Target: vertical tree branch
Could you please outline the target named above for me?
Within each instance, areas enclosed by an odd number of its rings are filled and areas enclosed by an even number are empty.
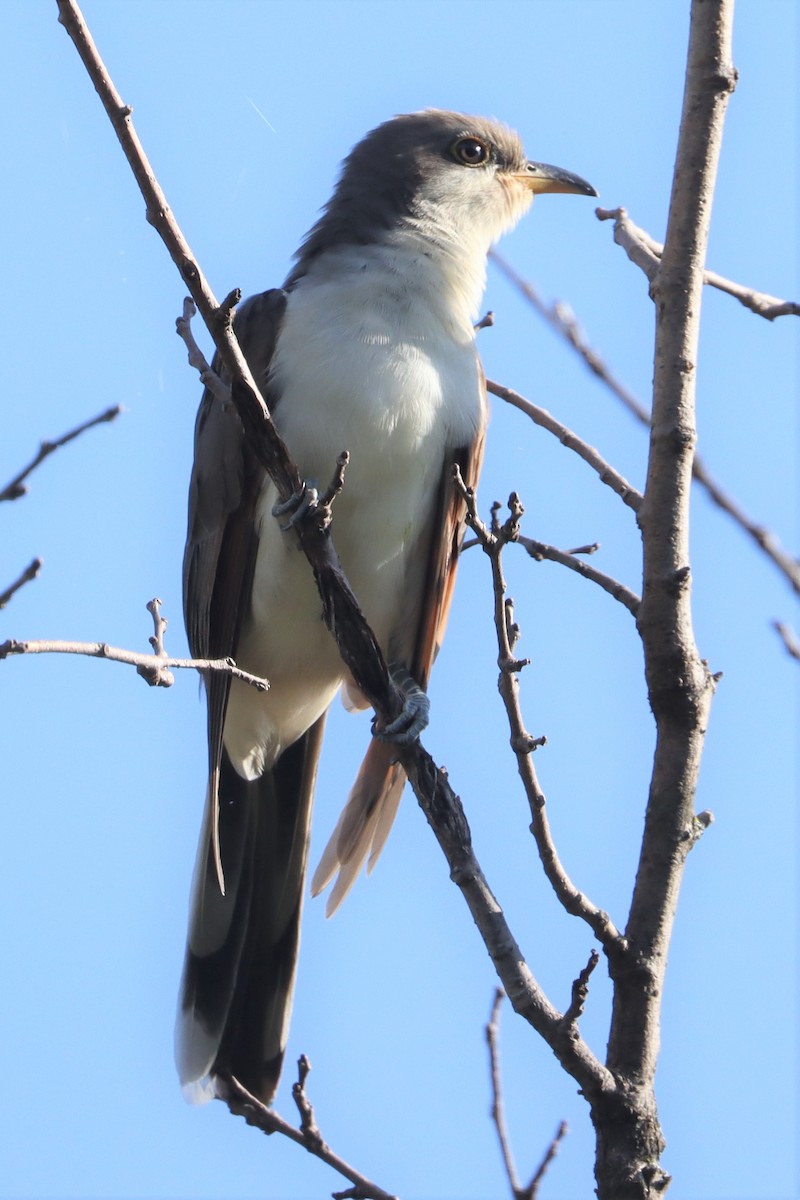
[[[661,1195],[670,1178],[658,1164],[663,1144],[652,1090],[659,1048],[659,1020],[666,958],[686,855],[693,844],[695,787],[713,687],[712,677],[697,653],[690,606],[689,497],[696,434],[695,409],[696,364],[706,248],[726,103],[737,82],[731,58],[733,0],[693,0],[683,108],[664,253],[650,285],[656,309],[655,371],[649,465],[644,500],[638,515],[643,539],[644,579],[638,626],[643,643],[648,692],[657,727],[657,742],[640,859],[626,934],[634,962],[610,961],[615,990],[607,1063],[627,1101],[621,1105],[595,1104],[592,1114],[599,1137],[596,1170],[599,1200],[623,1200]]]

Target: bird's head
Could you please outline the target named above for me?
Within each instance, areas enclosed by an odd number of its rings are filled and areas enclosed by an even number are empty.
[[[367,134],[346,159],[333,204],[346,198],[369,197],[377,210],[394,222],[409,217],[443,226],[449,224],[463,232],[465,225],[478,226],[488,246],[522,217],[537,193],[557,192],[596,196],[594,188],[580,177],[562,169],[528,159],[518,135],[497,121],[448,111],[432,109],[393,118]]]
[[[332,197],[298,253],[298,263],[286,283],[291,286],[320,254],[346,246],[406,242],[430,248],[454,278],[460,272],[473,279],[463,281],[472,306],[482,291],[486,255],[491,245],[520,219],[538,193],[557,192],[596,196],[594,188],[583,179],[560,168],[529,160],[517,134],[497,121],[444,110],[430,109],[393,118],[370,131],[349,153]]]

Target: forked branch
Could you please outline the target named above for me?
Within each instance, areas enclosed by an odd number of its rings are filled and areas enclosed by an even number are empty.
[[[632,221],[624,207],[609,210],[600,207],[595,210],[600,221],[614,220],[614,239],[626,252],[631,260],[644,269],[649,279],[655,278],[665,247]],[[755,314],[771,321],[783,315],[800,315],[800,303],[784,300],[734,282],[706,268],[703,273],[703,283],[730,295]]]
[[[499,987],[495,993],[491,1015],[485,1031],[489,1051],[492,1100],[491,1114],[497,1133],[504,1165],[513,1200],[536,1200],[540,1186],[550,1165],[555,1157],[561,1142],[569,1131],[566,1122],[561,1122],[542,1159],[527,1185],[521,1185],[515,1166],[505,1119],[499,1053],[499,1019],[504,993]]]
[[[303,1055],[298,1064],[298,1080],[292,1089],[301,1117],[301,1127],[297,1128],[251,1094],[232,1076],[216,1076],[216,1090],[234,1115],[242,1116],[248,1124],[268,1135],[279,1133],[303,1147],[307,1152],[320,1159],[354,1185],[345,1192],[333,1193],[339,1197],[356,1197],[360,1200],[398,1200],[349,1164],[331,1149],[322,1137],[313,1117],[313,1112],[304,1087],[311,1066]]]

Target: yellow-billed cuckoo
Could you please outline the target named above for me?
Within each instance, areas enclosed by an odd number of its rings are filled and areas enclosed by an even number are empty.
[[[455,462],[470,486],[478,480],[487,416],[486,390],[472,325],[484,290],[487,251],[525,212],[538,192],[596,193],[588,183],[566,171],[527,160],[517,135],[494,121],[430,109],[392,119],[369,133],[348,156],[332,198],[300,249],[284,287],[250,298],[237,313],[235,331],[281,433],[305,480],[327,480],[342,448],[351,452],[345,487],[335,506],[334,539],[346,576],[408,701],[396,738],[415,737],[426,720],[423,692],[448,614],[465,513],[451,481]],[[176,1039],[178,1070],[188,1098],[200,1101],[213,1095],[215,1075],[229,1072],[268,1104],[276,1089],[286,1042],[297,956],[314,782],[326,711],[340,687],[348,709],[366,707],[321,618],[321,605],[308,561],[274,515],[277,492],[247,445],[234,409],[206,390],[197,418],[184,569],[184,608],[191,652],[197,657],[234,657],[240,666],[271,681],[266,694],[216,674],[207,679],[210,780],[194,882]],[[368,854],[373,864],[391,828],[405,779],[390,740],[374,738],[311,885],[316,894],[339,872],[327,908],[332,912],[348,891]],[[224,894],[215,863],[213,828],[217,788]]]

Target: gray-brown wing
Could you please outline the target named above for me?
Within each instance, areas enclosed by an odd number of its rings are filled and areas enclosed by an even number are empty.
[[[264,481],[264,471],[249,449],[235,407],[205,389],[195,426],[195,455],[190,485],[188,527],[183,570],[184,614],[191,655],[202,658],[235,657],[241,623],[248,610],[257,545],[255,509]],[[239,309],[233,325],[254,377],[272,410],[280,398],[268,394],[269,369],[288,296],[282,289],[273,289],[248,299]],[[216,807],[223,729],[230,684],[229,677],[215,672],[207,677],[209,764],[209,803]],[[216,355],[212,366],[226,380]]]

